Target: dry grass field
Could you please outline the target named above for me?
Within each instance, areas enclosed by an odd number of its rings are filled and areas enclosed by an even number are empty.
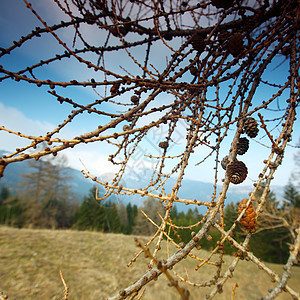
[[[137,250],[132,236],[117,234],[106,234],[95,232],[84,232],[69,230],[37,230],[0,227],[0,290],[12,299],[62,299],[64,288],[59,276],[59,270],[62,270],[64,278],[70,290],[69,299],[104,299],[108,296],[112,296],[121,289],[126,287],[135,280],[147,269],[147,259],[142,255],[134,265],[128,268],[127,264]],[[236,282],[239,286],[236,290],[235,299],[258,299],[266,294],[268,288],[275,285],[266,274],[251,262],[241,261],[238,266],[236,271],[225,287],[224,292],[216,297],[216,299],[231,299],[232,288]],[[152,282],[147,286],[143,299],[179,299],[178,295],[173,288],[169,287],[166,280],[162,274],[157,281]],[[215,271],[215,267],[205,267],[196,272],[192,268],[197,264],[188,258],[175,269],[184,276],[184,268],[190,269],[189,277],[197,282],[213,278]],[[298,292],[300,292],[300,268],[296,267],[288,284]],[[191,293],[191,299],[204,299],[208,290],[204,288],[196,288],[188,287]],[[266,264],[280,275],[282,271],[282,265]],[[208,254],[206,250],[201,250],[196,253],[202,258],[206,258]],[[279,299],[290,299],[289,294],[280,295]],[[226,266],[233,257],[225,256]],[[146,237],[141,237],[141,241],[146,241]]]

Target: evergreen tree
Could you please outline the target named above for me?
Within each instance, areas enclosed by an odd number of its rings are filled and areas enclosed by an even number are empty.
[[[6,219],[7,212],[7,208],[5,204],[5,200],[9,198],[10,195],[9,190],[7,187],[3,186],[1,187],[0,196],[0,224],[4,224]]]
[[[235,204],[232,202],[225,207],[224,212],[224,216],[225,230],[229,230],[237,218],[238,216],[238,203]],[[243,237],[244,237],[244,233],[242,228],[240,224],[238,224],[232,234],[232,237],[239,242],[241,242]],[[230,254],[234,252],[235,251],[230,245],[228,242],[225,242],[224,247],[225,253]]]
[[[285,263],[289,255],[289,251],[288,247],[287,242],[290,242],[288,231],[283,227],[279,227],[281,228],[272,229],[261,231],[253,235],[253,236],[250,242],[250,250],[258,257],[267,262],[270,262],[282,264]]]
[[[84,201],[82,203],[75,216],[75,227],[81,230],[91,230],[104,231],[107,227],[106,223],[106,219],[105,208],[96,201],[95,196],[95,192],[96,188],[95,187],[90,190],[89,195],[84,197]]]
[[[225,230],[229,230],[230,228],[233,224],[237,218],[238,216],[238,203],[235,204],[232,202],[225,207],[224,214],[224,216]],[[239,230],[239,234],[241,231],[242,230]],[[235,232],[237,232],[236,229]]]
[[[132,210],[132,206],[130,202],[129,202],[126,207],[127,214],[128,218],[128,222],[129,226],[131,225],[132,227],[133,223]]]
[[[128,218],[127,209],[124,204],[123,201],[120,201],[117,206],[118,210],[119,217],[121,224],[121,232],[128,234],[129,223]]]
[[[22,203],[17,196],[7,196],[10,194],[5,192],[5,198],[2,198],[2,200],[0,206],[0,224],[6,224],[4,225],[9,226],[22,227],[24,224],[24,209]]]
[[[109,201],[105,206],[105,212],[107,224],[108,226],[105,231],[110,232],[118,233],[121,232],[121,224],[120,220],[117,206],[114,202],[112,205]]]
[[[281,215],[283,212],[280,204],[275,195],[272,191],[269,191],[266,196],[266,200],[263,206],[263,211],[259,220],[257,231],[253,236],[250,242],[250,250],[257,256],[266,261],[271,262],[280,263],[284,263],[288,257],[289,253],[287,243],[290,242],[289,230],[281,224]],[[261,196],[264,189],[265,184],[263,182],[261,185],[262,189],[259,189],[256,194],[256,198],[259,199]]]
[[[3,201],[7,199],[10,195],[9,189],[6,186],[2,186],[1,188],[0,195],[0,207],[1,205],[3,202]]]
[[[170,216],[172,220],[176,219],[178,216],[177,206],[175,205],[174,204],[170,212]]]
[[[106,203],[98,202],[95,198],[95,193],[96,189],[94,186],[90,191],[89,195],[84,197],[84,200],[76,213],[75,218],[75,223],[74,227],[83,230],[95,230],[105,232],[121,232],[122,227],[119,216],[118,208],[115,203],[107,202]]]
[[[266,211],[269,213],[275,213],[277,209],[278,210],[280,206],[279,202],[276,198],[276,196],[274,192],[270,190],[267,193],[265,202],[263,207],[265,211]],[[261,198],[265,187],[265,183],[263,181],[260,185],[260,186],[255,195],[256,199],[260,199]]]
[[[296,231],[300,224],[300,195],[295,186],[290,182],[285,186],[284,191],[284,202],[285,202],[282,208],[283,213],[281,217],[283,217],[290,227],[289,229],[291,237],[294,240],[296,236]]]
[[[19,227],[19,228],[24,226],[25,221],[23,204],[18,197],[19,196],[13,196],[15,197],[10,197],[5,201],[7,201],[6,205],[7,209],[7,218],[5,224],[10,226]]]
[[[176,224],[178,224],[180,226],[187,226],[188,224],[187,218],[184,212],[182,210],[179,214],[178,212],[178,217],[176,219]]]
[[[138,211],[137,206],[135,205],[132,206],[130,202],[129,202],[126,207],[127,214],[128,220],[128,225],[125,231],[126,234],[131,234],[133,229],[133,227],[135,224],[135,219],[137,215]]]
[[[290,182],[284,187],[284,195],[283,197],[285,201],[285,204],[290,207],[295,207],[300,208],[300,195],[294,185]]]
[[[199,215],[198,209],[196,206],[193,211],[193,216],[196,222],[197,222],[202,219],[203,216],[200,214]]]
[[[192,225],[196,223],[197,222],[195,217],[194,212],[190,207],[187,212],[186,218],[187,220],[187,224]]]
[[[132,210],[132,223],[131,223],[133,227],[135,223],[135,219],[138,213],[138,209],[137,205],[133,205]]]
[[[178,225],[178,226],[187,227],[191,225],[193,225],[199,221],[198,216],[198,209],[197,211],[190,209],[188,210],[186,214],[182,211],[178,213],[176,208],[175,213],[173,211],[173,215],[172,222]],[[196,231],[199,230],[199,227],[195,227],[193,228],[171,229],[170,232],[170,237],[173,238],[176,243],[184,242],[185,243],[189,242],[192,237],[191,235],[192,231]],[[194,215],[196,211],[197,215]],[[179,234],[180,238],[179,240],[178,236]]]

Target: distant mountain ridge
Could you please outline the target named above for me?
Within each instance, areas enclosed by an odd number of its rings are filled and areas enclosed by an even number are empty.
[[[183,179],[182,184],[180,188],[178,193],[178,197],[185,199],[193,199],[210,202],[213,194],[214,189],[214,185],[212,183],[204,182],[188,179]],[[249,198],[249,193],[253,190],[253,186],[237,185],[232,184],[229,188],[227,193],[227,197],[225,201],[225,205],[232,203],[230,202],[236,203],[240,201],[244,198]],[[151,170],[143,170],[143,176],[137,176],[138,180],[131,178],[125,176],[123,186],[130,188],[136,188],[145,187],[149,184],[148,180],[151,176],[153,171]],[[165,183],[164,187],[166,194],[171,193],[173,187],[177,179],[178,178],[170,177]],[[271,191],[273,191],[279,199],[282,197],[283,191],[283,186],[271,186]],[[179,210],[185,211],[192,206],[186,205],[182,203],[176,203]],[[131,196],[126,196],[134,199],[130,200],[136,203],[141,203],[141,197],[138,195],[133,195]],[[202,213],[206,211],[206,207],[198,207],[198,211]],[[217,186],[216,196],[218,196],[221,189],[221,185]]]
[[[22,174],[33,172],[33,168],[29,166],[29,161],[21,161],[23,162],[18,162],[7,165],[5,169],[3,178],[0,179],[0,186],[5,186],[9,188],[12,193],[17,192],[19,183],[22,181]],[[92,187],[93,183],[85,178],[80,171],[70,168],[66,168],[68,176],[72,178],[69,183],[71,187],[71,190],[75,196],[75,200],[82,203],[84,195],[87,195],[89,191]],[[0,149],[0,156],[4,156],[3,155],[8,152],[1,150]]]
[[[184,179],[178,194],[179,197],[185,199],[194,199],[204,201],[211,201],[211,197],[213,193],[213,184],[188,179]],[[11,164],[6,167],[3,178],[0,181],[0,187],[4,185],[10,189],[13,194],[17,190],[18,186],[22,179],[22,174],[32,172],[33,168],[29,166],[29,161],[24,161]],[[85,178],[79,170],[67,167],[67,174],[72,178],[69,183],[75,200],[80,203],[83,201],[85,195],[87,195],[95,183],[90,180]],[[238,186],[230,185],[227,195],[226,204],[239,202],[241,199],[249,197],[248,193],[252,191],[253,187],[249,186]],[[145,170],[142,177],[134,178],[128,176],[123,179],[121,183],[124,187],[135,189],[147,187],[148,183],[148,178],[151,178],[152,170]],[[139,206],[141,205],[145,197],[142,197],[138,194],[134,195],[112,195],[108,200],[112,202],[118,202],[122,200],[126,206],[130,202]],[[173,187],[176,181],[176,178],[170,177],[164,185],[166,193],[171,193]],[[282,196],[283,187],[279,186],[272,186],[271,190],[276,193],[277,198]],[[110,182],[114,174],[109,173],[99,176],[101,180]],[[191,206],[181,203],[177,203],[177,209],[185,211]],[[100,196],[104,194],[104,188],[100,186],[99,191]],[[198,207],[199,212],[204,212],[205,208]],[[6,151],[0,150],[0,156],[6,153]],[[217,196],[220,189],[219,185],[217,191]]]

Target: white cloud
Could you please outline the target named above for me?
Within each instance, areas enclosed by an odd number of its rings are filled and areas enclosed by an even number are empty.
[[[93,176],[99,176],[106,173],[114,173],[118,171],[117,167],[108,161],[108,155],[96,150],[94,145],[91,144],[85,147],[86,149],[88,146],[88,149],[82,150],[82,145],[77,148],[65,150],[63,153],[67,156],[69,166],[76,169],[81,170],[85,170],[85,167]]]
[[[56,127],[51,123],[37,120],[33,120],[26,117],[23,113],[16,109],[12,107],[8,107],[0,102],[0,118],[1,122],[0,125],[6,128],[23,134],[37,136],[41,135],[45,135],[48,131],[52,130]],[[1,149],[9,151],[13,151],[17,148],[20,148],[28,145],[28,140],[13,134],[10,134],[4,131],[0,131]]]
[[[97,176],[109,172],[117,172],[117,167],[108,161],[108,150],[104,143],[93,143],[88,145],[80,145],[72,149],[68,149],[62,152],[67,157],[69,167],[81,170],[84,169],[82,162],[92,174]],[[0,102],[0,118],[1,122],[0,125],[8,129],[28,135],[35,136],[45,135],[49,131],[53,130],[56,126],[48,122],[33,120],[27,117],[20,111],[12,107],[8,107]],[[0,142],[1,140],[0,150],[4,150],[12,153],[17,148],[21,148],[26,146],[31,143],[26,139],[13,134],[8,133],[4,131],[0,131]],[[72,132],[69,128],[68,132],[68,136],[76,136],[76,131]]]

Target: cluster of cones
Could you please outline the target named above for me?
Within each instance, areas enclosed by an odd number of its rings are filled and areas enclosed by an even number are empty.
[[[230,181],[235,184],[238,184],[242,182],[246,179],[248,172],[246,165],[242,161],[238,161],[237,159],[230,163],[229,162],[228,156],[223,158],[221,163],[222,167],[226,170],[227,175]],[[246,207],[246,209],[239,223],[247,230],[254,233],[257,223],[256,214],[251,201],[248,206],[247,205],[248,199],[243,199],[240,203],[238,209],[238,214],[241,214]],[[254,118],[249,117],[244,121],[243,130],[251,139],[257,136],[259,130],[258,125]],[[240,137],[237,146],[237,154],[242,155],[246,153],[249,148],[249,140],[245,137]]]
[[[221,162],[221,165],[224,170],[226,170],[227,175],[231,183],[235,184],[239,184],[243,182],[246,178],[248,173],[248,170],[245,164],[241,161],[237,160],[237,159],[230,163],[229,162],[228,156],[225,156]],[[243,126],[244,131],[249,137],[253,138],[257,136],[259,130],[258,125],[254,118],[248,116],[244,122],[244,128]],[[240,137],[237,146],[237,154],[242,155],[246,153],[249,148],[249,140],[245,137]]]

